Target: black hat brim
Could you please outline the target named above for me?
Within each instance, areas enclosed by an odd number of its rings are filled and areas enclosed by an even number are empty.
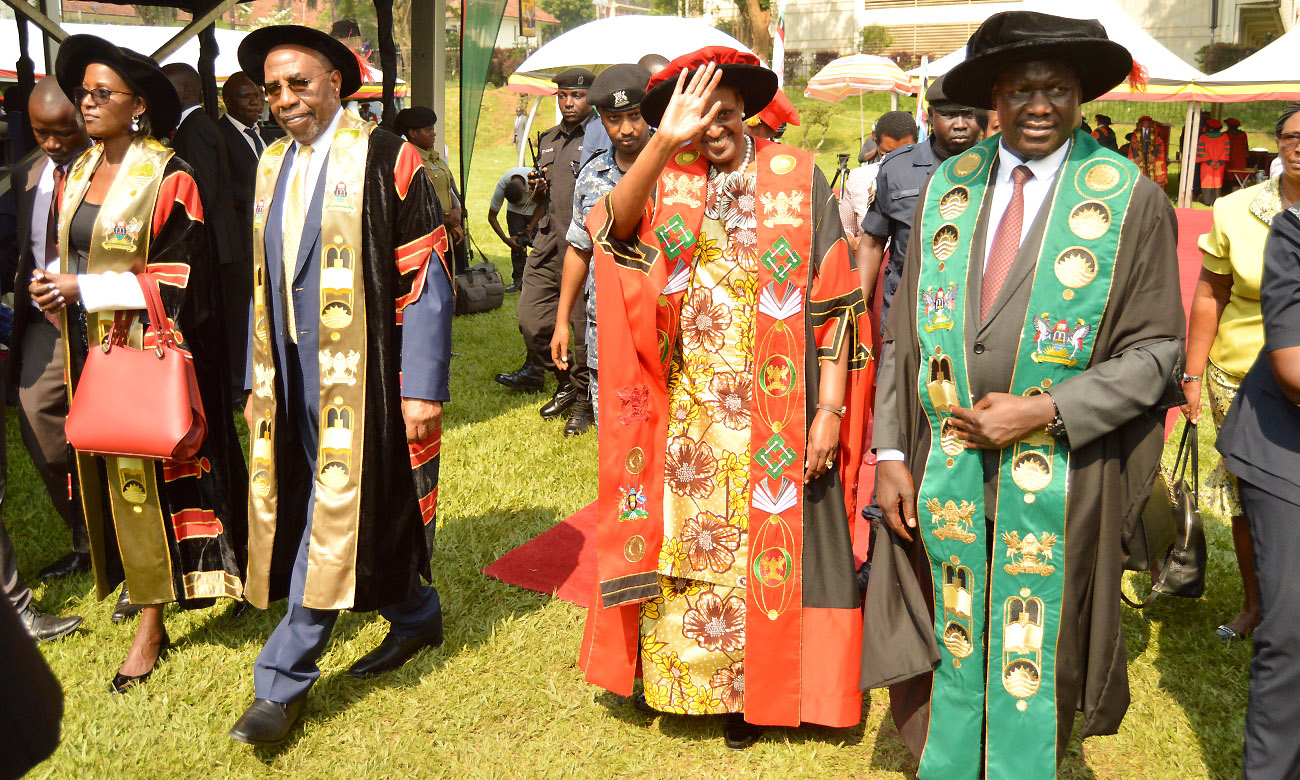
[[[719,85],[736,89],[743,100],[745,118],[758,114],[770,103],[779,88],[776,73],[762,66],[745,64],[724,64],[717,67],[723,74]],[[672,96],[678,76],[674,76],[656,85],[649,90],[641,102],[641,116],[652,126],[658,126]],[[688,82],[695,70],[685,71]]]
[[[1121,44],[1102,38],[1078,38],[1080,39],[1028,40],[995,47],[959,63],[944,75],[944,91],[949,100],[974,108],[993,109],[992,89],[1000,73],[1010,66],[1028,61],[1045,60],[1062,61],[1075,67],[1081,82],[1080,103],[1086,103],[1110,91],[1130,74],[1133,60],[1128,50]]]
[[[237,57],[242,71],[259,85],[265,83],[265,60],[270,51],[279,46],[294,45],[302,46],[323,54],[342,75],[340,97],[345,100],[359,90],[363,82],[360,63],[353,51],[340,41],[322,31],[299,25],[275,25],[261,28],[253,31],[243,38],[238,48]]]
[[[144,98],[152,132],[155,137],[166,138],[178,125],[180,113],[180,101],[172,84],[157,64],[147,56],[131,50],[122,48],[100,37],[87,34],[70,35],[60,46],[55,66],[55,77],[61,89],[76,106],[74,91],[82,85],[86,66],[95,63],[101,63],[111,68]]]

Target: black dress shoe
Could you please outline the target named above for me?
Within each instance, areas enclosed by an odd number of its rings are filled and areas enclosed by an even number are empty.
[[[245,600],[236,602],[234,607],[229,614],[232,619],[240,618],[248,612],[250,608],[249,602]]]
[[[504,293],[516,293],[521,291],[521,285],[517,283],[512,283],[504,288]]]
[[[656,715],[660,712],[649,705],[644,693],[636,693],[630,698],[633,708],[638,712],[649,715]]]
[[[147,681],[171,646],[169,637],[164,629],[163,637],[153,666],[143,674],[130,676],[119,673],[114,675],[110,687],[111,693],[118,695],[126,693],[130,689]]]
[[[20,612],[18,616],[23,627],[31,638],[38,641],[49,641],[61,638],[74,632],[84,619],[79,616],[71,616],[63,618],[43,612],[30,602],[27,607]]]
[[[516,371],[499,373],[495,377],[495,381],[509,388],[529,393],[541,392],[544,387],[544,373],[541,368],[527,363]]]
[[[140,613],[144,606],[131,603],[127,587],[123,585],[120,595],[114,610],[111,616],[111,621],[115,623],[121,622]]]
[[[724,742],[727,748],[734,750],[743,750],[751,746],[760,739],[764,731],[763,727],[746,722],[742,713],[731,713],[726,716],[727,720],[724,726]]]
[[[426,647],[438,647],[443,643],[442,617],[440,611],[436,617],[427,622],[423,630],[417,635],[403,638],[390,630],[380,645],[353,664],[347,674],[357,678],[367,678],[400,667],[420,650]]]
[[[570,381],[561,381],[554,394],[550,400],[538,410],[543,419],[553,419],[568,413],[579,399],[581,392],[579,388]]]
[[[38,571],[38,578],[43,581],[57,579],[69,576],[73,574],[89,571],[91,564],[90,553],[72,551],[51,564]]]
[[[580,436],[593,426],[594,422],[593,408],[589,400],[583,399],[574,405],[565,426],[564,436]]]
[[[252,745],[274,745],[283,741],[296,722],[305,706],[305,696],[287,704],[258,698],[247,708],[229,732],[230,736],[237,741]]]

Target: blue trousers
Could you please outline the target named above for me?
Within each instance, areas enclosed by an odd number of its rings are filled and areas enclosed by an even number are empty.
[[[287,612],[267,641],[255,662],[254,673],[255,697],[287,704],[305,695],[321,674],[316,664],[327,643],[338,615],[338,610],[311,609],[303,606],[303,595],[307,571],[314,499],[314,487],[307,501],[307,515],[291,573]],[[440,612],[440,602],[436,589],[420,585],[406,600],[379,610],[380,615],[390,622],[392,632],[402,638],[418,635],[424,626]],[[290,363],[290,385],[294,390],[288,406],[293,423],[299,430],[305,454],[315,473],[317,424],[315,409],[309,409],[302,396],[300,374],[293,359]],[[296,359],[296,350],[290,350],[290,355]]]
[[[316,662],[325,649],[339,611],[307,608],[302,605],[310,536],[310,519],[303,532],[291,574],[288,610],[267,641],[255,662],[254,673],[255,697],[285,703],[304,697],[321,674]],[[401,637],[415,636],[440,610],[440,601],[435,588],[421,585],[406,600],[379,610],[380,615],[391,623],[391,631]]]

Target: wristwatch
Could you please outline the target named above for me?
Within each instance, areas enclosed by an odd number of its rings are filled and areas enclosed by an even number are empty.
[[[1060,440],[1068,445],[1068,435],[1066,430],[1064,421],[1053,398],[1052,402],[1054,413],[1054,417],[1051,423],[1048,424],[1045,429],[1048,434]]]

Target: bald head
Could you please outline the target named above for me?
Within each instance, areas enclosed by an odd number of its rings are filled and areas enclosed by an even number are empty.
[[[200,104],[202,95],[202,84],[198,72],[190,65],[183,63],[172,63],[163,66],[162,70],[172,84],[180,100],[182,110]]]
[[[253,126],[260,118],[265,103],[261,86],[256,84],[244,72],[236,72],[227,79],[222,90],[222,98],[227,113],[236,120],[246,126]]]
[[[662,55],[652,53],[644,56],[638,60],[638,64],[648,69],[652,76],[660,72],[669,64],[669,60]]]
[[[47,76],[35,85],[28,101],[28,110],[33,134],[38,144],[56,164],[62,165],[71,161],[90,145],[90,141],[76,109],[60,88],[54,76]]]

